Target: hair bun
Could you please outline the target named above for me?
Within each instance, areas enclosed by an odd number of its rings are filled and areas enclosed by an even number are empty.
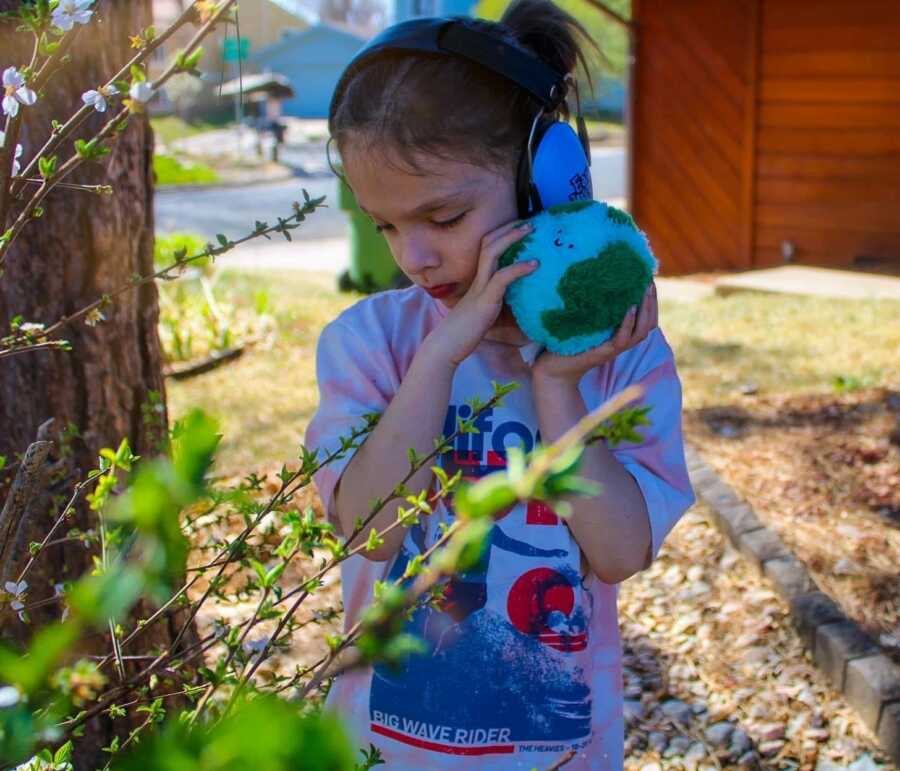
[[[586,29],[576,20],[549,0],[514,0],[506,9],[499,23],[509,31],[521,45],[531,51],[547,64],[563,74],[571,74],[580,60],[585,72],[589,71],[577,39],[579,33],[592,45],[596,46]]]

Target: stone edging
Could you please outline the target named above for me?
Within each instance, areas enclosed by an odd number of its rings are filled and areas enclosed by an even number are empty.
[[[876,737],[883,750],[900,766],[900,669],[856,623],[845,616],[831,598],[819,590],[803,563],[794,556],[775,533],[763,525],[750,505],[739,498],[689,444],[685,448],[688,469],[695,492],[711,509],[718,526],[736,548],[770,579],[777,593],[789,604],[792,622],[804,641],[819,669],[825,673],[836,690],[840,691]]]

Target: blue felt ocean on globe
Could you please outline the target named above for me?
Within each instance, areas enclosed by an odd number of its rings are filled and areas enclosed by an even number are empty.
[[[541,265],[530,274],[514,281],[507,289],[506,298],[520,327],[529,338],[557,354],[575,355],[601,344],[613,336],[631,305],[640,306],[644,295],[659,267],[647,239],[626,212],[598,201],[579,201],[551,207],[530,219],[535,229],[507,250],[500,258],[500,267],[524,260],[538,259]]]

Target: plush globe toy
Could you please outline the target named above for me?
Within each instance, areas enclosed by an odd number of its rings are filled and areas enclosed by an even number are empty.
[[[639,307],[658,267],[645,236],[627,213],[599,201],[577,201],[550,207],[531,218],[534,230],[511,246],[500,258],[500,267],[524,260],[538,259],[541,265],[531,273],[516,280],[506,290],[506,299],[520,327],[527,336],[556,354],[575,355],[601,344],[613,336],[631,305]]]

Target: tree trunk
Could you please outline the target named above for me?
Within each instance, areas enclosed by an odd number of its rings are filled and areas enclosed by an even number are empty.
[[[47,419],[55,420],[47,438],[55,441],[41,496],[33,501],[23,520],[30,529],[23,543],[42,539],[76,483],[96,466],[100,448],[115,447],[126,436],[136,454],[147,457],[159,451],[168,429],[159,337],[157,288],[151,283],[120,296],[103,311],[107,319],[92,328],[80,320],[63,332],[74,350],[27,353],[0,360],[0,455],[6,455],[9,468],[0,477],[0,509],[21,457]],[[20,314],[26,321],[50,324],[127,281],[134,273],[145,275],[153,270],[153,138],[148,119],[133,115],[128,128],[113,141],[110,155],[73,173],[66,182],[113,185],[114,196],[56,189],[45,201],[43,217],[29,225],[11,248],[0,283],[0,336],[7,334],[11,318]],[[151,0],[101,0],[95,3],[95,21],[80,29],[69,66],[51,79],[33,107],[22,107],[23,119],[19,139],[24,148],[23,161],[29,161],[48,138],[52,118],[63,122],[82,105],[81,94],[106,82],[133,54],[128,38],[151,24]],[[88,570],[96,548],[86,549],[77,541],[49,548],[29,573],[28,603],[52,596],[54,583],[78,578]],[[76,768],[96,768],[114,731],[105,716],[89,724],[77,754]],[[1,630],[6,642],[25,643],[37,626],[59,617],[60,607],[52,603],[33,610],[31,628],[2,613]],[[33,42],[9,23],[0,25],[0,48],[4,53],[4,66],[28,64]],[[142,651],[169,643],[183,618],[173,617],[149,630],[138,645]],[[96,528],[96,519],[82,501],[72,522],[63,527]],[[115,101],[104,114],[95,113],[83,129],[82,136],[102,125],[119,105]],[[109,650],[108,634],[94,640],[96,652]],[[0,12],[17,9],[20,0],[0,0]],[[61,165],[73,152],[71,141],[59,151]],[[150,615],[144,605],[124,625],[130,629],[135,618]],[[15,572],[23,563],[23,554],[12,555]]]

